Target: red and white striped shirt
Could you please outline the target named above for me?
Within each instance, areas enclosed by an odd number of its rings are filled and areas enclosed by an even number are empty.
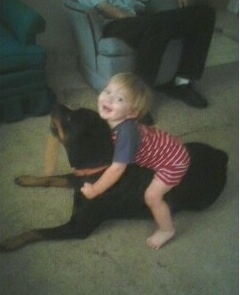
[[[178,138],[172,136],[166,132],[159,130],[155,128],[139,124],[140,136],[140,146],[137,152],[135,159],[135,163],[139,166],[149,168],[155,171],[155,176],[161,179],[165,184],[170,185],[177,185],[182,179],[188,169],[190,162],[190,158],[189,154],[184,145],[180,142]]]

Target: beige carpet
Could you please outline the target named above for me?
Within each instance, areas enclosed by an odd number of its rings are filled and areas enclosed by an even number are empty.
[[[122,295],[144,294],[181,295],[215,295],[238,294],[238,211],[238,63],[224,65],[207,68],[203,78],[196,86],[211,104],[205,111],[188,107],[182,103],[165,97],[156,97],[153,108],[153,113],[157,126],[183,138],[184,141],[197,141],[206,142],[227,151],[230,157],[229,161],[228,182],[225,190],[217,202],[210,208],[201,213],[184,212],[174,217],[179,234],[174,241],[159,251],[149,250],[145,245],[145,239],[154,228],[152,221],[110,221],[104,225],[85,241],[45,242],[30,246],[12,254],[0,254],[0,293],[4,295],[43,295],[86,295],[101,294]],[[45,142],[48,130],[49,116],[35,118],[29,118],[17,123],[0,125],[0,228],[1,239],[14,235],[32,227],[40,227],[57,225],[66,221],[70,215],[72,202],[72,191],[67,189],[27,188],[20,188],[13,183],[14,177],[21,174],[41,175]],[[84,106],[96,109],[96,93],[85,86],[79,88],[65,89],[60,99],[73,108]],[[64,152],[61,148],[60,152],[57,173],[68,172],[68,165]]]

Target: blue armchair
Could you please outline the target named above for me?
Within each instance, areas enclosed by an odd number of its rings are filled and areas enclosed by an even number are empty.
[[[80,71],[90,86],[98,91],[102,89],[108,79],[113,75],[119,72],[130,72],[134,71],[135,65],[135,51],[131,48],[122,40],[115,38],[102,38],[102,31],[103,25],[102,20],[98,13],[94,9],[86,14],[86,8],[76,0],[64,0],[64,5],[78,45],[78,55],[77,59]],[[177,39],[170,42],[162,59],[155,85],[161,85],[170,82],[174,77],[176,73],[180,59],[182,47],[182,40]],[[162,10],[173,9],[178,8],[178,0],[151,0],[147,6],[147,10],[156,12]]]
[[[17,0],[5,0],[0,2],[0,38],[1,42],[0,49],[0,112],[1,118],[6,122],[15,121],[21,119],[26,115],[43,115],[48,113],[55,98],[54,94],[51,92],[46,83],[45,71],[46,59],[46,52],[42,47],[36,44],[36,35],[45,30],[45,21],[40,15],[29,7]]]

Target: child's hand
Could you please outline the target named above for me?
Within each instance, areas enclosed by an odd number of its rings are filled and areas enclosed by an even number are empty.
[[[94,199],[98,194],[94,188],[94,186],[92,184],[88,183],[84,183],[83,187],[80,189],[81,191],[87,199]]]

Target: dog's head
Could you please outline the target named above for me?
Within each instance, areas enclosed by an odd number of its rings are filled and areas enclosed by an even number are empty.
[[[111,164],[112,160],[113,148],[111,137],[111,132],[109,127],[105,121],[101,119],[98,113],[88,109],[82,108],[75,110],[71,110],[65,106],[58,103],[51,112],[51,129],[53,134],[58,137],[60,141],[65,147],[71,167],[78,169],[95,168]]]

